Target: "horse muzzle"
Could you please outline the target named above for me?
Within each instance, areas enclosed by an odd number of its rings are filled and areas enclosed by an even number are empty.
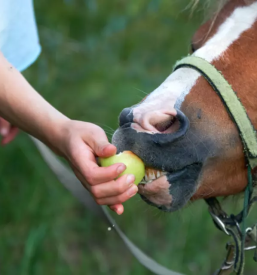
[[[197,180],[201,171],[202,165],[198,163],[194,163],[177,171],[169,172],[165,172],[157,171],[153,169],[146,169],[146,174],[144,179],[146,182],[139,185],[139,193],[144,201],[151,205],[156,207],[163,211],[168,212],[172,212],[177,210],[183,207],[190,199],[196,191],[197,185]]]
[[[172,113],[161,111],[148,112],[145,116],[134,116],[133,112],[131,108],[125,108],[120,115],[120,127],[115,133],[113,137],[113,144],[117,146],[118,152],[129,150],[133,152],[141,158],[147,167],[145,177],[139,187],[139,192],[143,200],[150,204],[159,208],[160,210],[169,212],[177,210],[186,204],[194,194],[197,186],[197,180],[201,170],[202,165],[199,161],[199,154],[195,155],[191,150],[192,146],[185,137],[190,126],[189,120],[182,111],[173,109]]]

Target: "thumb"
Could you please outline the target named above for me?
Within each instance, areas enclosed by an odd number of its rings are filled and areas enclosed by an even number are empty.
[[[96,154],[100,157],[109,157],[116,154],[117,149],[116,148],[114,145],[108,142],[109,143],[102,143],[98,149],[97,148]]]
[[[92,148],[95,154],[100,157],[109,157],[113,155],[115,155],[117,150],[115,146],[107,141],[102,141],[96,140],[93,144]]]
[[[90,143],[91,147],[95,154],[96,155],[100,157],[108,157],[113,155],[116,154],[117,149],[116,148],[116,147],[109,142],[104,130],[100,129],[98,129],[98,131],[93,134],[93,132],[90,139],[89,141],[88,139],[88,143]]]

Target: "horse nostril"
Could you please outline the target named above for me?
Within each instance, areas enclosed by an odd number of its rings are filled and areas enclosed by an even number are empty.
[[[164,121],[163,124],[159,125],[159,124],[154,126],[159,128],[163,131],[160,131],[161,133],[153,135],[153,140],[156,144],[163,145],[169,144],[180,138],[184,136],[189,128],[190,124],[188,119],[184,114],[184,113],[179,110],[177,110],[177,116],[173,118],[168,121]]]
[[[178,120],[174,117],[170,116],[172,117],[170,117],[164,121],[156,123],[157,124],[153,125],[159,132],[164,133],[170,133],[175,131],[178,130],[178,127],[176,127],[178,124]]]
[[[125,108],[125,110],[124,108],[120,114],[119,119],[119,125],[120,127],[128,123],[132,123],[133,121],[133,109],[131,108]]]

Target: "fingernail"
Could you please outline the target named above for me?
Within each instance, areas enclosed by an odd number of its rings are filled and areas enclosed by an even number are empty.
[[[129,184],[133,183],[135,180],[135,176],[133,175],[128,175],[126,179],[126,183]]]
[[[120,174],[127,168],[123,165],[120,165],[117,169],[117,173]]]
[[[136,185],[134,185],[129,189],[128,189],[127,193],[129,197],[130,197],[134,196],[137,192],[137,190],[138,190]]]
[[[0,133],[2,136],[6,136],[8,132],[7,128],[2,128],[0,129]]]

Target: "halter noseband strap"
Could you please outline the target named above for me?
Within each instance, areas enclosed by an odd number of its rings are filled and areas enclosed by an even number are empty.
[[[256,200],[256,198],[252,198],[252,175],[251,170],[257,167],[257,141],[256,132],[246,112],[244,107],[233,90],[231,86],[224,77],[212,64],[201,58],[194,56],[188,56],[177,62],[174,68],[174,71],[182,67],[186,67],[194,69],[200,73],[209,83],[221,99],[227,110],[230,116],[236,125],[238,129],[243,146],[247,166],[248,184],[245,190],[244,207],[242,211],[236,216],[232,215],[228,216],[221,208],[218,201],[214,198],[207,199],[206,201],[209,205],[209,210],[216,226],[224,232],[233,238],[235,245],[228,245],[228,251],[227,258],[220,269],[217,274],[230,274],[234,268],[237,274],[243,274],[244,266],[244,250],[249,249],[245,245],[245,238],[250,236],[249,232],[257,231],[257,224],[252,228],[248,228],[246,231],[245,220],[250,208]],[[257,232],[254,241],[255,245],[250,248],[256,248],[256,244]],[[238,223],[242,222],[242,228],[241,230]],[[231,256],[233,260],[231,262]]]

